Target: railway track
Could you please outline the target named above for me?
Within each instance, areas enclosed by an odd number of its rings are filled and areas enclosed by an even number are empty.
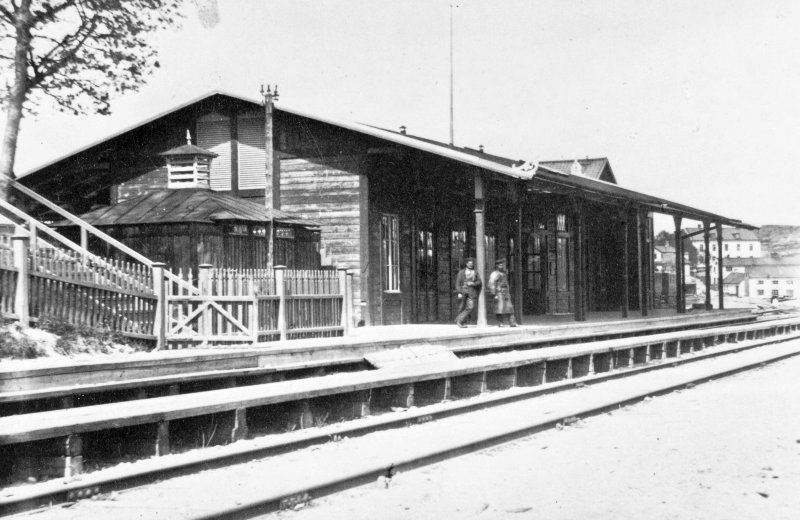
[[[96,508],[110,507],[115,517],[126,517],[118,510],[122,499],[136,503],[138,490],[109,495],[113,491],[149,482],[170,478],[168,486],[181,486],[183,496],[195,496],[203,484],[192,481],[200,470],[212,469],[205,476],[266,464],[269,468],[255,489],[236,497],[230,495],[208,503],[188,503],[173,511],[170,498],[161,504],[172,511],[167,517],[200,518],[242,517],[265,511],[284,508],[348,487],[383,477],[390,478],[393,473],[502,442],[643,399],[800,354],[798,330],[781,336],[741,341],[647,364],[529,387],[516,387],[471,398],[399,411],[352,421],[243,441],[226,446],[151,459],[82,476],[74,481],[54,481],[1,494],[0,508],[4,511],[22,510],[46,503],[72,502],[93,495],[100,500],[82,501],[67,509],[57,507],[37,512],[37,518],[69,518],[101,513]],[[328,463],[323,451],[335,450],[342,440],[368,443],[374,432],[397,434],[400,440],[384,441],[384,446],[398,446],[392,453],[376,452],[368,456],[366,447],[356,461],[344,460]],[[575,403],[557,406],[544,412],[536,409],[552,396],[581,394]],[[299,474],[295,482],[281,476]],[[135,518],[147,517],[139,510]],[[413,436],[417,442],[403,442]],[[315,468],[307,471],[297,470],[303,467]],[[618,388],[613,392],[605,391],[613,386]]]

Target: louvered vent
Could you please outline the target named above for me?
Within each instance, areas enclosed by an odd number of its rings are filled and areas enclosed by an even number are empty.
[[[218,155],[212,162],[210,170],[210,185],[212,190],[223,191],[231,190],[231,137],[230,118],[217,113],[212,113],[197,119],[197,144],[201,147]]]
[[[265,143],[264,114],[259,112],[241,113],[238,120],[238,143],[239,189],[264,189],[266,184]]]

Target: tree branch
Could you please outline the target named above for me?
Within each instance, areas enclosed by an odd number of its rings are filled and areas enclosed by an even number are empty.
[[[68,8],[76,5],[76,0],[67,0],[53,8],[50,4],[44,4],[49,7],[43,11],[39,11],[32,19],[31,27],[39,23],[50,20],[54,20],[56,15],[62,11]]]
[[[10,24],[14,25],[15,21],[14,14],[11,12],[4,6],[0,4],[0,14],[2,14],[2,17],[6,19]]]

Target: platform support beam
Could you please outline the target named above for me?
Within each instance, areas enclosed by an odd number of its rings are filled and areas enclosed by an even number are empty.
[[[684,286],[684,250],[681,224],[683,218],[679,216],[673,216],[675,231],[676,268],[676,312],[679,314],[685,313]]]
[[[477,324],[478,328],[485,328],[487,325],[486,306],[486,294],[487,290],[486,285],[487,280],[486,275],[486,255],[485,232],[485,215],[484,178],[480,172],[476,172],[474,176],[474,185],[475,205],[474,209],[475,219],[476,253],[476,269],[481,281],[484,284],[478,295]]]
[[[711,295],[710,250],[710,222],[706,219],[703,223],[704,231],[703,229],[704,249],[704,263],[705,271],[704,275],[705,293],[705,310],[712,310]]]
[[[637,210],[636,215],[637,256],[638,295],[639,307],[642,316],[648,316],[649,299],[648,295],[649,277],[647,273],[647,266],[650,262],[645,263],[649,255],[646,255],[644,250],[647,246],[648,242],[643,236],[645,232],[643,224],[643,216],[641,210]]]
[[[621,314],[622,318],[627,318],[629,311],[629,261],[629,236],[628,215],[627,210],[621,210],[620,214],[623,237],[623,278],[622,283],[623,299],[621,307]]]
[[[723,311],[724,307],[723,266],[723,233],[722,235],[723,228],[721,222],[716,222],[717,240],[718,264],[718,308]]]
[[[574,212],[575,236],[575,293],[574,297],[575,303],[575,321],[585,321],[586,317],[585,312],[586,308],[585,297],[585,276],[584,243],[584,215],[581,200],[574,198],[572,200]]]
[[[523,286],[524,282],[523,263],[523,208],[523,198],[527,195],[523,185],[521,183],[518,188],[517,220],[516,225],[515,252],[514,260],[515,264],[514,269],[515,273],[514,294],[514,301],[518,325],[523,325]]]

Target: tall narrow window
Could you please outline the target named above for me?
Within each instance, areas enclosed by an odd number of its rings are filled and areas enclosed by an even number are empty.
[[[560,232],[564,232],[567,231],[566,215],[564,214],[558,214],[556,218],[556,231]]]
[[[395,215],[381,215],[381,221],[382,283],[384,291],[400,292],[399,267],[399,218]]]

